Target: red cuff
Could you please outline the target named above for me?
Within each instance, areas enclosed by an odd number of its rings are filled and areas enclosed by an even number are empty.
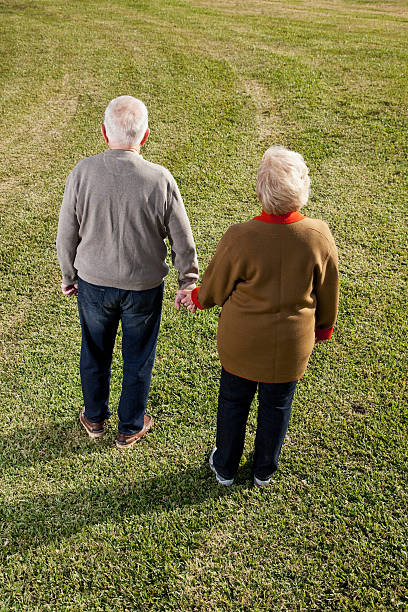
[[[191,298],[194,304],[198,309],[202,310],[204,309],[202,305],[200,303],[197,296],[198,291],[200,287],[198,285],[191,293]]]
[[[332,336],[333,330],[333,326],[332,328],[326,329],[322,329],[316,328],[315,331],[315,338],[318,340],[327,340],[331,338]]]

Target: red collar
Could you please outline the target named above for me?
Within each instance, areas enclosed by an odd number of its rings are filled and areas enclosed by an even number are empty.
[[[277,224],[285,224],[292,223],[296,222],[305,218],[299,211],[292,211],[288,213],[281,215],[276,215],[267,213],[263,210],[261,215],[254,217],[254,219],[268,223]]]

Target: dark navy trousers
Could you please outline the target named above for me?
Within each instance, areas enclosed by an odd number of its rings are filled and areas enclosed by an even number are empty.
[[[224,478],[230,479],[235,476],[243,451],[247,419],[252,401],[258,387],[258,397],[259,403],[253,465],[254,474],[258,479],[266,480],[277,470],[279,457],[289,423],[292,403],[296,387],[298,381],[283,383],[266,383],[253,381],[241,378],[222,369],[218,402],[216,450],[212,459],[217,472]]]
[[[118,408],[119,424],[119,433],[132,434],[141,430],[143,426],[160,323],[164,287],[164,283],[152,289],[137,291],[124,290],[111,287],[93,285],[78,278],[78,308],[82,332],[80,367],[81,381],[86,417],[92,422],[99,422],[109,417],[109,392],[112,356],[119,320],[122,326],[122,344],[123,372],[122,391]]]

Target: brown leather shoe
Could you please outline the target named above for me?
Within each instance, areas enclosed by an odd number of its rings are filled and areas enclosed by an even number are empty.
[[[105,432],[105,421],[95,423],[88,420],[85,416],[84,411],[85,413],[85,408],[82,408],[80,415],[80,422],[86,431],[89,437],[93,439],[99,438],[103,436]]]
[[[154,425],[154,420],[150,415],[145,414],[144,419],[144,425],[142,429],[137,433],[128,435],[120,433],[119,432],[116,441],[116,447],[121,449],[130,447],[141,440],[146,434]]]

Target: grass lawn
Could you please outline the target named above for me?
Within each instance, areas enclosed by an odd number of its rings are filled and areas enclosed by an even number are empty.
[[[407,187],[407,43],[408,3],[404,0],[319,0],[70,0],[0,0],[2,141],[0,219],[1,234],[1,410],[0,611],[215,611],[408,610],[407,567]],[[229,489],[218,487],[206,461],[214,443],[219,365],[215,341],[218,312],[178,313],[171,307],[176,286],[174,269],[168,277],[162,324],[149,404],[157,423],[154,433],[129,453],[114,449],[116,414],[104,439],[92,444],[78,425],[81,396],[78,368],[80,333],[75,301],[61,298],[54,240],[66,175],[81,158],[105,150],[99,127],[107,101],[127,92],[143,99],[150,110],[151,135],[143,156],[168,167],[178,182],[190,216],[202,271],[229,224],[244,221],[259,211],[255,190],[256,169],[264,149],[277,142],[301,152],[310,167],[313,192],[305,214],[327,220],[339,247],[341,278],[340,313],[333,341],[317,346],[296,396],[292,419],[279,470],[268,490],[253,490],[250,479],[250,460],[256,422],[256,408],[250,418],[245,452],[235,485]],[[113,363],[111,405],[115,414],[120,391],[121,365],[119,336]]]

